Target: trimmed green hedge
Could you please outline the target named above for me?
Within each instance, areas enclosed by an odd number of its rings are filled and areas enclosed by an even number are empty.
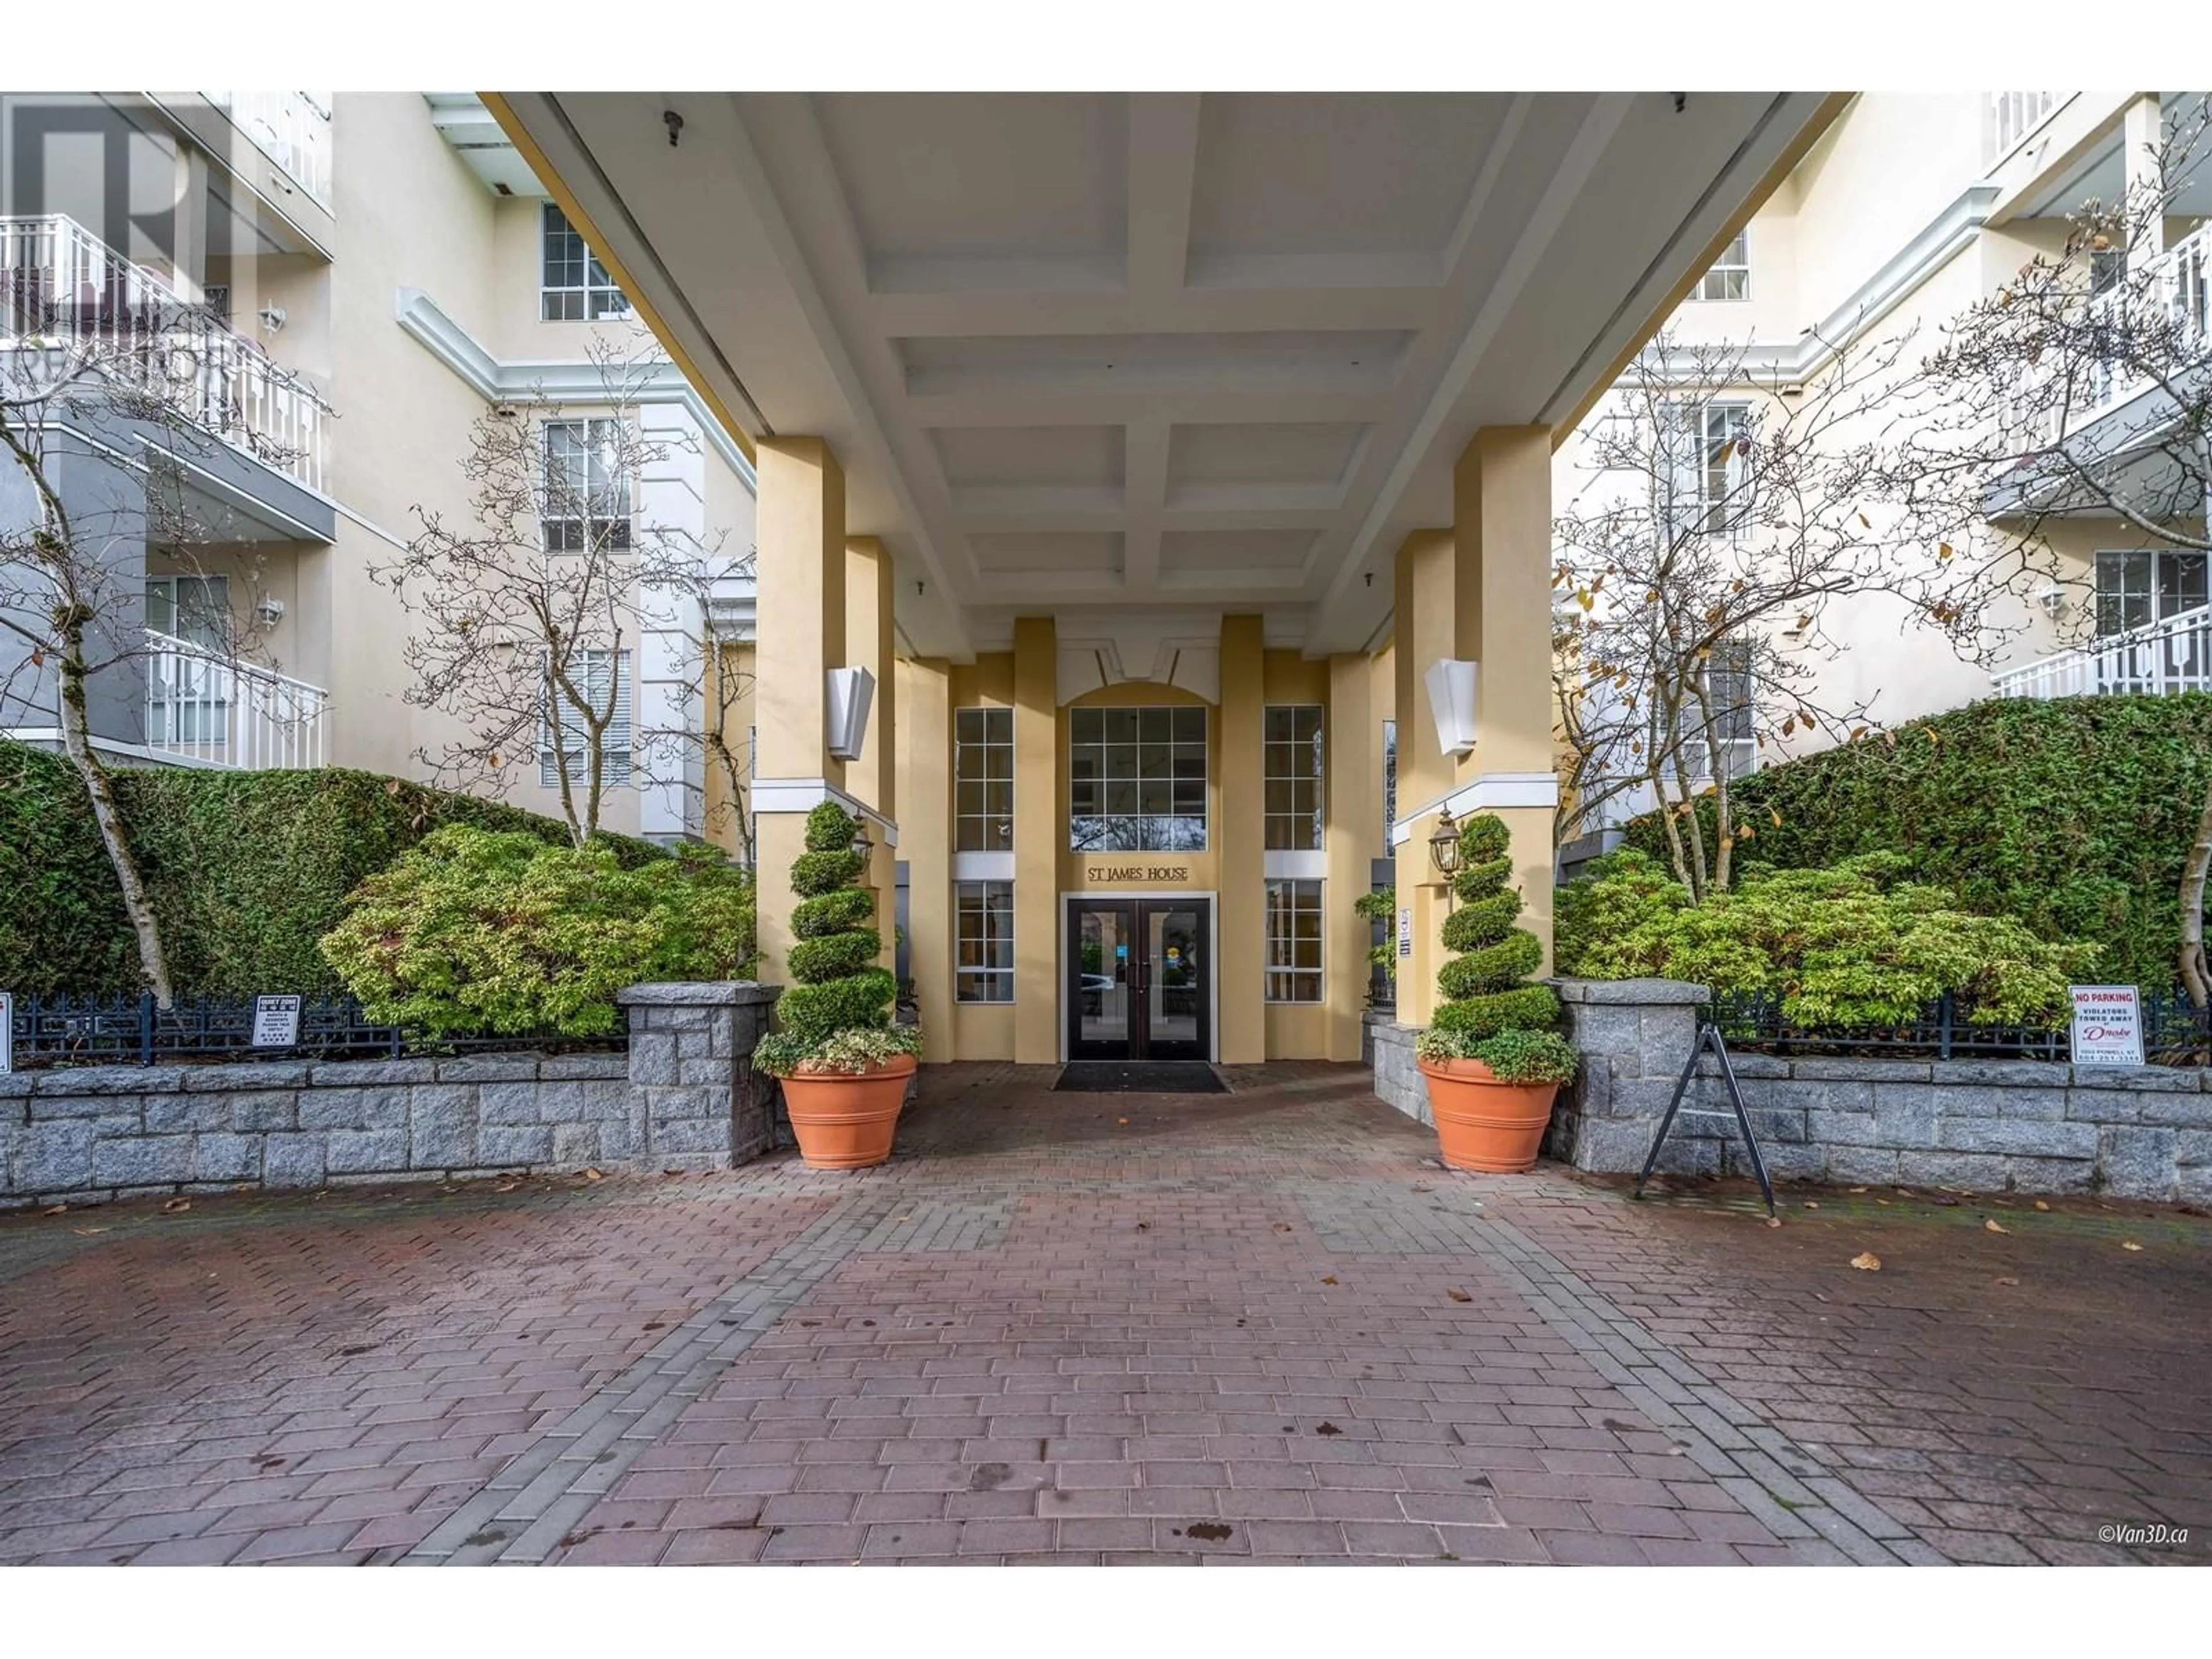
[[[340,983],[317,945],[343,914],[347,894],[434,829],[451,823],[529,834],[557,846],[568,841],[565,825],[507,805],[428,789],[369,773],[337,769],[253,772],[135,767],[114,772],[115,789],[159,917],[173,980],[180,994],[336,993]],[[0,987],[21,994],[115,993],[140,985],[136,945],[80,784],[64,757],[0,740]],[[630,837],[606,837],[624,867],[665,856],[661,849]]]
[[[1950,888],[1967,910],[2014,917],[2046,939],[2087,941],[2100,945],[2099,977],[2162,988],[2175,982],[2180,872],[2212,774],[2212,695],[1987,701],[1758,772],[1734,787],[1753,837],[1737,850],[1740,860],[1791,869],[1825,866],[1865,852],[1895,851],[1908,859],[1912,878]],[[1654,815],[1628,825],[1628,845],[1665,862],[1664,835]]]

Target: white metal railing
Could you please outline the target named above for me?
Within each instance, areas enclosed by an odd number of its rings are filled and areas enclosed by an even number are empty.
[[[190,642],[149,629],[146,634],[146,747],[160,753],[205,764],[240,769],[305,768],[324,764],[324,716],[328,694],[325,690],[261,667],[232,661]]]
[[[331,94],[326,92],[287,91],[219,91],[204,94],[226,110],[232,123],[326,210],[331,206]]]
[[[2059,94],[2053,91],[2008,91],[1984,94],[1984,161],[1991,163],[2008,154],[2054,112]]]
[[[2116,351],[2109,356],[2058,351],[2027,368],[2020,380],[2012,416],[2027,448],[2045,448],[2084,428],[2146,389],[2158,372],[2174,372],[2212,354],[2212,223],[2191,233],[2153,260],[2148,284],[2130,280],[2083,301],[2082,328],[2094,340],[2100,326],[2107,328]],[[2071,370],[2075,384],[2061,389],[2053,377]],[[2130,317],[2129,307],[2155,307],[2150,316]],[[2141,362],[2147,348],[2172,361]],[[2170,333],[2157,325],[2161,316],[2171,326]]]
[[[2083,647],[2050,656],[1993,675],[1994,690],[1998,697],[2045,699],[2087,695],[2158,694],[2212,690],[2212,605],[2179,612],[2151,624],[2100,638]]]
[[[161,276],[125,258],[65,215],[0,217],[0,351],[43,350],[61,358],[93,345],[101,349],[100,371],[155,394],[201,428],[313,489],[323,489],[327,406],[306,380],[276,366],[257,343],[234,331],[204,307],[186,304]]]

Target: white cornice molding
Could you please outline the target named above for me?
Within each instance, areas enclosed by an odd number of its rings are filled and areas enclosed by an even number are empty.
[[[488,403],[541,399],[558,404],[605,404],[609,399],[605,380],[598,364],[581,361],[502,361],[496,358],[422,290],[402,287],[396,292],[395,317],[399,325]],[[758,485],[754,468],[678,367],[672,361],[658,364],[651,377],[626,395],[638,404],[682,405],[701,433],[706,443],[757,496]]]
[[[1508,808],[1556,808],[1559,798],[1557,775],[1547,772],[1502,772],[1482,774],[1469,783],[1401,814],[1391,825],[1390,843],[1395,848],[1410,840],[1415,823],[1443,808],[1461,817],[1473,812]]]
[[[1973,241],[1990,218],[2002,192],[1998,185],[1983,180],[1969,186],[1887,260],[1820,323],[1789,344],[1748,344],[1743,347],[1733,381],[1799,383],[1814,375]],[[1660,379],[1690,384],[1702,380],[1687,362],[1662,361],[1647,351],[1639,367]]]

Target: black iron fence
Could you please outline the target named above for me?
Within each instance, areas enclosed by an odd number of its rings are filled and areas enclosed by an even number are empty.
[[[13,1006],[13,1063],[16,1068],[104,1064],[148,1065],[174,1060],[276,1060],[397,1058],[495,1050],[620,1050],[627,1048],[627,1031],[602,1039],[507,1034],[430,1036],[405,1027],[374,1023],[352,996],[301,998],[295,1041],[286,1045],[256,1043],[257,999],[251,997],[180,997],[167,1009],[160,1008],[151,993],[106,996],[17,997]]]
[[[1841,1030],[1798,1028],[1785,1018],[1778,996],[1748,994],[1716,996],[1710,1012],[1729,1043],[1736,1048],[1786,1055],[1825,1055],[1931,1059],[2020,1059],[2064,1061],[2071,1058],[2069,1029],[1977,1024],[1964,1018],[1950,993],[1922,1008],[1915,1018],[1897,1024]],[[2145,1058],[2151,1064],[2186,1065],[2212,1062],[2212,1019],[2192,1006],[2185,992],[2177,987],[2170,991],[2141,993]]]

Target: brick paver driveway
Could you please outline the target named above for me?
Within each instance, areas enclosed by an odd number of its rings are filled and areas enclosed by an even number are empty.
[[[2203,1561],[2212,1519],[2212,1226],[2186,1214],[1917,1193],[1793,1193],[1779,1230],[1733,1200],[1642,1205],[1557,1172],[1496,1179],[1442,1171],[1427,1132],[1375,1102],[1358,1068],[1281,1065],[1235,1074],[1231,1095],[1181,1097],[1048,1094],[1052,1072],[968,1066],[933,1070],[890,1166],[852,1176],[808,1173],[787,1154],[732,1174],[236,1196],[0,1218],[0,1560],[97,1562],[1405,1561],[1412,1562]],[[2100,1527],[2190,1527],[2188,1546],[2100,1544]]]

